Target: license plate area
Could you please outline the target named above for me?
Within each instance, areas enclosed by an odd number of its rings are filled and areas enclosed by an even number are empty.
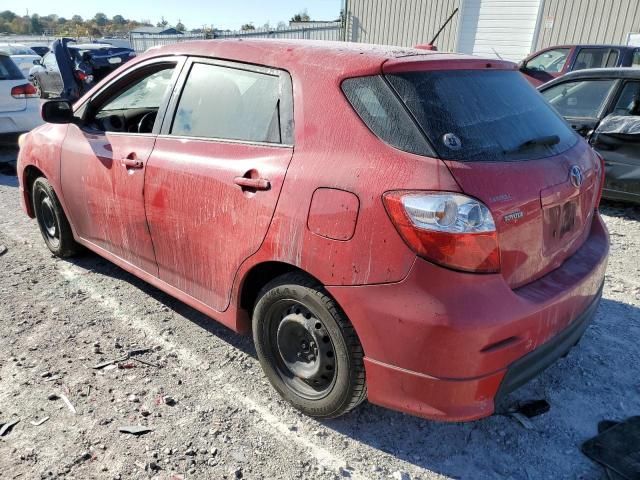
[[[543,211],[544,219],[544,253],[547,255],[569,247],[573,240],[579,235],[582,230],[583,218],[581,206],[582,195],[579,196],[565,202],[546,207]]]

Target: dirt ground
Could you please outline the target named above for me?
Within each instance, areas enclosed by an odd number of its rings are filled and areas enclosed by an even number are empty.
[[[213,478],[284,479],[367,478],[376,479],[495,478],[534,479],[559,478],[602,479],[603,471],[580,453],[580,443],[596,434],[598,420],[640,415],[640,210],[618,204],[605,204],[602,210],[611,233],[612,249],[604,297],[595,320],[579,345],[565,358],[510,397],[514,401],[545,398],[551,405],[550,412],[532,419],[528,429],[510,416],[496,416],[468,424],[444,424],[427,421],[366,404],[340,419],[321,422],[302,416],[280,399],[263,376],[250,338],[239,336],[90,252],[68,261],[53,258],[42,241],[36,224],[20,211],[16,176],[0,175],[0,423],[21,420],[0,439],[0,478],[208,479]],[[150,350],[102,369],[92,368],[102,362],[126,357],[128,351]],[[118,431],[125,426],[147,426],[152,431],[136,436]],[[0,158],[10,159],[12,152],[3,151]]]

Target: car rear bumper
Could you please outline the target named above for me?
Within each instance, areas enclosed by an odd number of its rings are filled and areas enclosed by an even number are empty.
[[[29,131],[43,123],[40,114],[39,103],[39,99],[29,99],[25,109],[19,111],[7,112],[0,112],[0,135],[5,136],[15,135]]]
[[[364,347],[369,401],[373,403],[428,418],[450,421],[473,420],[492,414],[497,400],[527,381],[567,352],[579,339],[595,312],[601,294],[608,254],[608,235],[599,215],[595,215],[590,234],[582,247],[559,268],[540,279],[516,290],[510,289],[500,274],[478,275],[451,271],[418,259],[407,278],[400,283],[354,287],[327,287],[351,319]]]

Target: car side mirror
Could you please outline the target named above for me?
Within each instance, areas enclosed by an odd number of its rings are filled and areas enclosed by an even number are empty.
[[[73,116],[73,110],[71,104],[65,100],[50,100],[43,103],[41,109],[41,115],[43,120],[48,123],[59,124],[77,123],[77,119]]]

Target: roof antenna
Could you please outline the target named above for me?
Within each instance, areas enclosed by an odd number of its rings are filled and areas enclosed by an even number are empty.
[[[429,45],[434,45],[437,39],[445,28],[451,21],[458,11],[459,9],[457,6],[438,31],[433,38],[429,43]]]

